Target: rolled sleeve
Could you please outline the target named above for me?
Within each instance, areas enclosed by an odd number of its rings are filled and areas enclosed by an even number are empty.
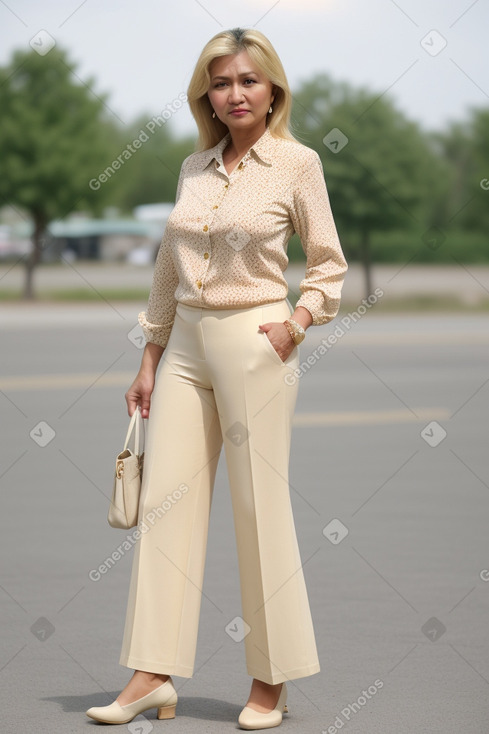
[[[179,279],[174,263],[171,251],[171,246],[167,228],[165,228],[155,264],[152,283],[149,296],[147,310],[138,314],[138,321],[142,328],[146,342],[154,343],[165,348],[168,342],[175,316],[177,301],[175,297],[175,292],[178,285]],[[175,205],[179,198],[184,175],[185,159],[182,164],[179,176],[175,200]]]
[[[296,232],[299,236],[306,256],[306,266],[305,277],[300,283],[301,295],[295,306],[303,306],[311,313],[313,325],[326,324],[338,314],[344,277],[348,267],[340,243],[332,213],[321,160],[316,151],[312,151],[308,164],[296,183],[293,200],[294,204],[291,213],[291,218]]]
[[[173,320],[168,324],[156,324],[149,322],[146,316],[146,312],[139,312],[138,321],[142,328],[146,342],[147,343],[153,343],[165,348],[168,342],[173,324]]]

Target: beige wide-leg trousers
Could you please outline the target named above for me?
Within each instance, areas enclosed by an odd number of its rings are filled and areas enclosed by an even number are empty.
[[[258,325],[283,320],[293,313],[288,299],[279,302],[245,309],[208,309],[178,304],[172,331],[157,372],[146,433],[145,458],[139,515],[141,535],[136,542],[120,664],[136,669],[188,677],[193,675],[202,591],[209,517],[218,459],[224,442],[237,544],[245,650],[248,674],[270,684],[311,675],[320,671],[312,621],[291,508],[288,477],[291,424],[298,391],[298,380],[285,378],[299,365],[299,348],[295,348],[284,363]]]

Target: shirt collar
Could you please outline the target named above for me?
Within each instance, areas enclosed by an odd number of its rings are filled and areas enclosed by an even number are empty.
[[[255,158],[266,165],[272,165],[272,150],[275,139],[273,138],[268,125],[264,132],[258,140],[252,145],[250,149]],[[223,165],[222,154],[231,138],[229,130],[226,134],[214,147],[201,152],[201,166],[204,170],[214,159],[219,165]]]

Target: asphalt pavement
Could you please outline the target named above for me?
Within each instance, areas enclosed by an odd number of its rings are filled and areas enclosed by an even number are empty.
[[[318,644],[321,673],[289,682],[289,711],[280,730],[289,733],[408,734],[481,734],[489,731],[489,552],[487,526],[489,499],[487,424],[489,389],[489,331],[487,315],[379,315],[373,306],[357,317],[310,329],[301,348],[300,386],[292,440],[290,486],[296,526]],[[118,664],[133,551],[125,550],[106,572],[97,572],[129,534],[109,527],[106,519],[115,457],[128,425],[123,395],[139,366],[141,340],[135,320],[143,303],[2,307],[0,399],[1,418],[1,583],[2,642],[0,651],[2,732],[90,732],[98,726],[83,713],[89,706],[110,704],[127,681],[130,671]],[[217,475],[210,526],[195,672],[192,679],[174,677],[179,696],[176,720],[157,722],[154,710],[115,731],[180,733],[237,731],[237,717],[250,691],[242,642],[230,635],[230,623],[241,614],[236,550],[224,454]]]

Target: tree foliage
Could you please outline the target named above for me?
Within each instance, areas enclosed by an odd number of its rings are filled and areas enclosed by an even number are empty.
[[[372,292],[370,269],[372,236],[376,233],[405,228],[419,233],[427,231],[437,223],[446,189],[446,165],[437,153],[435,142],[402,114],[387,97],[377,95],[362,89],[357,90],[344,83],[338,84],[325,75],[320,75],[303,86],[299,94],[295,95],[294,122],[299,130],[304,131],[303,142],[317,150],[322,160],[336,222],[349,255],[360,258],[365,266],[367,294]]]
[[[417,259],[421,262],[453,258],[467,261],[471,254],[476,261],[488,260],[487,233],[489,222],[489,109],[472,110],[467,120],[454,123],[447,131],[428,133],[401,113],[389,96],[333,80],[326,74],[319,74],[302,84],[294,94],[292,120],[296,137],[320,153],[336,223],[348,260],[360,259],[365,265],[367,294],[372,292],[370,264],[374,258],[395,262]],[[0,202],[10,203],[33,222],[33,249],[26,261],[26,296],[33,296],[32,273],[41,256],[44,233],[49,222],[81,209],[97,215],[110,203],[128,214],[139,204],[173,201],[182,160],[194,150],[194,139],[174,136],[175,120],[151,126],[152,116],[143,114],[126,126],[108,109],[107,96],[94,93],[94,79],[82,82],[65,52],[55,47],[46,56],[17,51],[6,68],[0,69],[0,103],[3,117],[0,129]],[[92,188],[88,182],[101,178],[105,182]],[[288,252],[295,253],[297,243],[294,239]]]
[[[453,123],[447,131],[438,136],[445,158],[450,162],[452,171],[450,194],[450,222],[469,231],[487,232],[489,228],[489,109],[472,109],[467,121]]]
[[[40,260],[43,241],[47,225],[52,219],[65,217],[75,210],[101,211],[104,203],[105,190],[94,191],[89,187],[89,182],[104,156],[111,149],[114,126],[105,105],[105,98],[97,95],[89,89],[95,81],[80,83],[73,65],[62,50],[55,48],[43,57],[34,51],[14,53],[11,63],[5,68],[0,69],[0,108],[2,112],[2,124],[0,128],[0,157],[2,172],[0,179],[0,196],[3,201],[27,213],[33,224],[33,241],[31,254],[26,260],[26,274],[25,297],[33,297],[32,275],[35,266]]]
[[[155,125],[151,115],[141,115],[128,128],[124,133],[124,147],[140,137],[144,142],[138,152],[129,159],[120,173],[120,190],[119,205],[129,213],[136,205],[159,202],[170,202],[174,201],[181,164],[184,158],[194,151],[194,142],[190,139],[175,140],[173,130],[165,124]]]

